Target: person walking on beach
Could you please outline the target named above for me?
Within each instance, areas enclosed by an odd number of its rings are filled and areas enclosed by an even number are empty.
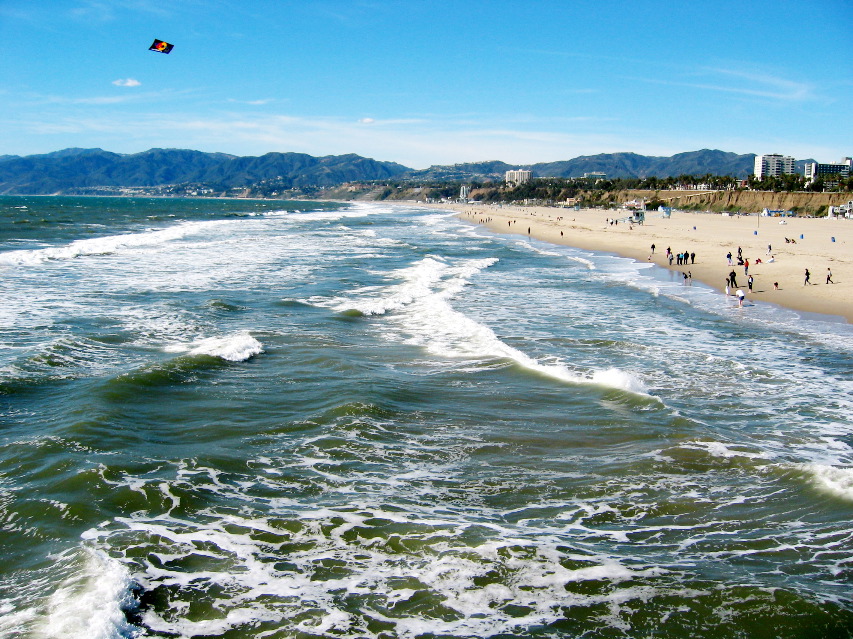
[[[805,272],[804,286],[807,285],[811,285],[810,278],[810,273],[808,269],[806,267]]]
[[[653,255],[655,251],[655,243],[651,244],[651,251]]]
[[[827,269],[826,284],[830,284],[834,283],[832,279],[831,269],[828,267]]]

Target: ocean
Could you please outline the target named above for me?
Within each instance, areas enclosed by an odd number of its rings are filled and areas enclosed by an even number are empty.
[[[650,264],[491,232],[448,213],[410,204],[4,196],[0,209],[0,637],[104,639],[118,637],[339,638],[343,639],[853,637],[853,326],[760,303],[742,308],[719,293]]]

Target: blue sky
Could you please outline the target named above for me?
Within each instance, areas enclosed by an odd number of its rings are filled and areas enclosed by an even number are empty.
[[[853,154],[853,56],[849,53],[853,26],[853,0],[673,2],[669,0],[600,1],[406,0],[0,0],[0,35],[4,44],[0,75],[0,154],[30,155],[78,146],[131,154],[154,147],[185,148],[245,155],[292,151],[320,155],[352,153],[414,167],[486,160],[521,164],[621,151],[660,156],[706,148],[743,153],[780,153],[827,162]],[[155,37],[175,44],[170,56],[147,50]]]

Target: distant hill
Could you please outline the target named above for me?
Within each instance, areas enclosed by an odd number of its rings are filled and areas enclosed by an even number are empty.
[[[681,153],[668,157],[646,156],[630,153],[601,154],[593,156],[582,156],[569,161],[533,165],[534,174],[546,177],[579,177],[588,172],[603,172],[609,177],[619,178],[626,177],[666,177],[684,175],[728,175],[745,178],[753,172],[755,154],[740,155],[723,151],[703,149],[698,151]]]
[[[510,165],[500,161],[468,163],[450,165],[434,165],[427,169],[419,170],[411,170],[404,176],[408,179],[419,181],[444,181],[503,180],[506,172],[517,168],[526,168],[515,165]]]
[[[108,152],[101,149],[67,149],[53,153],[20,157],[10,156],[0,159],[0,194],[40,194],[61,193],[82,188],[104,186],[143,186],[148,187],[184,183],[214,184],[223,188],[243,187],[265,180],[275,180],[285,188],[312,186],[330,186],[353,181],[369,181],[393,178],[407,172],[408,168],[392,162],[381,162],[353,154],[347,155],[318,157],[297,153],[269,153],[259,157],[240,157],[226,154],[174,149],[151,149],[141,153],[126,155]]]
[[[433,166],[422,170],[414,170],[393,162],[378,161],[353,154],[319,157],[298,153],[270,153],[260,156],[243,156],[176,149],[154,149],[134,154],[119,154],[97,149],[72,148],[45,154],[25,156],[0,155],[0,194],[39,194],[64,193],[95,187],[155,187],[167,185],[195,183],[212,185],[223,190],[248,187],[263,182],[274,183],[278,189],[335,186],[345,183],[402,180],[425,182],[502,181],[507,170],[522,168],[531,170],[535,177],[581,178],[584,173],[601,172],[612,178],[726,175],[745,178],[753,172],[755,154],[739,154],[707,149],[676,154],[670,157],[646,156],[628,152],[583,156],[564,161],[526,165],[512,165],[498,161]],[[800,172],[807,159],[796,163]]]
[[[526,165],[509,165],[502,162],[487,162],[431,167],[425,170],[411,172],[406,176],[415,179],[441,179],[464,180],[503,179],[505,171],[519,168],[532,170],[534,177],[554,177],[565,178],[582,177],[584,173],[601,172],[612,178],[651,177],[666,177],[684,175],[729,175],[745,178],[753,172],[755,154],[740,155],[720,150],[704,150],[682,153],[667,157],[646,156],[628,152],[576,157],[572,160]]]

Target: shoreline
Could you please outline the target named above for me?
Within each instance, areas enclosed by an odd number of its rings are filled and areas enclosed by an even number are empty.
[[[554,244],[619,255],[681,273],[690,272],[692,278],[723,294],[728,273],[735,271],[738,284],[749,301],[769,303],[806,314],[817,314],[853,323],[853,221],[844,219],[808,218],[786,218],[675,211],[666,219],[656,212],[647,212],[645,224],[608,223],[609,219],[622,220],[630,214],[624,210],[580,209],[508,205],[423,204],[427,207],[455,211],[461,219],[484,226],[497,233],[527,236]],[[696,254],[695,262],[679,266],[675,257],[670,265],[665,253],[668,246],[674,254],[686,252]],[[750,264],[749,273],[754,279],[753,292],[748,290],[744,267],[736,265],[738,247]],[[810,271],[810,285],[804,285],[806,268]],[[733,265],[729,267],[726,255],[730,250]],[[825,282],[830,268],[833,284]]]

